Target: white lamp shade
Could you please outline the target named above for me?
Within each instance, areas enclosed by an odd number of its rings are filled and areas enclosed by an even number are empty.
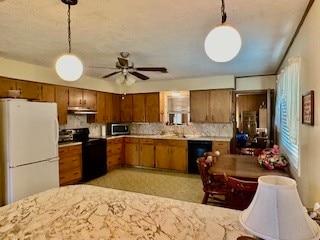
[[[82,63],[79,58],[72,54],[66,54],[62,56],[56,61],[55,69],[56,67],[56,71],[60,78],[66,81],[75,81],[79,79],[82,76],[83,72],[83,67]]]
[[[239,220],[243,227],[256,236],[268,240],[318,240],[320,236],[320,228],[315,221],[310,218],[306,210],[301,203],[296,186],[295,180],[285,177],[268,175],[259,178],[257,191],[249,207],[240,214]]]
[[[231,60],[239,53],[242,43],[240,35],[237,30],[230,26],[226,25],[220,25],[212,30],[207,36],[205,40],[205,52],[209,58],[216,62],[227,62]]]

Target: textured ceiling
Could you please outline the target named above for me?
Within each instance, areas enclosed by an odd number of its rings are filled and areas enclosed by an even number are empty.
[[[204,51],[204,41],[206,36],[212,28],[220,24],[221,20],[220,10],[221,0],[204,0],[200,1],[186,0],[78,0],[78,4],[71,8],[72,52],[83,60],[86,75],[99,78],[113,71],[115,64],[120,52],[124,51],[131,52],[130,61],[134,62],[135,67],[166,67],[170,73],[140,72],[150,77],[150,81],[162,79],[179,79],[226,75],[244,76],[255,75],[274,74],[301,19],[309,1],[305,0],[225,0],[225,9],[228,16],[227,23],[235,27],[242,37],[243,44],[238,57],[227,63],[215,63],[208,58]],[[68,51],[67,32],[67,6],[59,0],[0,0],[0,57],[17,60],[44,66],[53,67],[56,59],[62,54]],[[107,80],[114,80],[115,75]]]

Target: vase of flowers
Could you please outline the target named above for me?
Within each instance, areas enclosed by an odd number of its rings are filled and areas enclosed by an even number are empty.
[[[283,154],[280,153],[278,145],[274,145],[273,148],[267,148],[261,151],[260,155],[258,156],[258,160],[259,164],[264,166],[269,169],[273,169],[278,168],[282,169],[288,166],[288,162],[286,158]]]

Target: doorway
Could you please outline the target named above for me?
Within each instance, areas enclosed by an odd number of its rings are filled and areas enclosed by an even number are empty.
[[[263,148],[268,147],[273,145],[275,133],[274,132],[274,114],[275,110],[274,99],[274,89],[268,89],[266,90],[244,91],[233,91],[235,101],[234,104],[234,135],[235,135],[231,144],[231,153],[238,153],[239,143],[236,138],[238,134],[242,134],[247,135],[248,142],[242,143],[253,148]]]

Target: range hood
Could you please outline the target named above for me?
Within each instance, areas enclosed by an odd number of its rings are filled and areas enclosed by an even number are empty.
[[[95,110],[90,109],[81,107],[68,107],[68,113],[72,114],[87,115],[92,115],[97,114],[97,111]]]

